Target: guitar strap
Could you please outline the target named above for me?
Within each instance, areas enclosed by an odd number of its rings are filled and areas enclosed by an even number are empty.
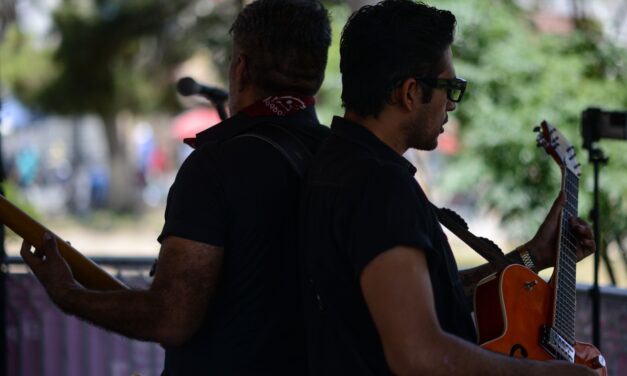
[[[253,137],[264,141],[268,143],[281,153],[301,179],[304,177],[308,163],[314,156],[299,139],[287,130],[279,126],[271,124],[264,124],[254,128],[247,132],[235,137]],[[500,271],[512,263],[503,253],[501,249],[489,239],[476,236],[469,231],[466,223],[461,216],[452,210],[447,208],[440,208],[431,203],[432,208],[435,212],[440,223],[446,227],[454,234],[463,241],[472,249],[485,259],[498,271]]]
[[[432,208],[435,212],[440,223],[446,227],[454,234],[468,245],[472,249],[485,259],[498,271],[502,270],[513,262],[507,258],[496,244],[487,238],[479,237],[473,234],[468,230],[468,226],[461,216],[451,209],[445,208],[439,208],[431,203]]]
[[[309,150],[297,137],[287,130],[279,126],[272,124],[262,124],[245,133],[239,135],[234,138],[245,137],[252,137],[266,142],[278,150],[289,163],[301,180],[304,178],[307,167],[313,158],[313,154]],[[335,309],[323,304],[323,297],[313,278],[309,275],[307,278],[307,286],[315,296],[317,302],[319,314],[323,316],[327,319],[337,317],[337,315],[327,315],[325,311]],[[350,348],[359,362],[363,362],[361,355],[356,352],[357,347],[354,345],[352,337],[346,335],[344,331],[340,329],[339,331],[340,335],[347,343],[351,344]],[[359,368],[363,372],[370,369],[365,363]],[[338,321],[334,321],[334,325],[340,325]],[[366,376],[375,376],[369,372]]]
[[[313,157],[312,153],[307,148],[297,137],[287,130],[274,124],[263,124],[235,137],[251,137],[264,141],[281,153],[302,181],[307,168]],[[462,217],[450,209],[437,207],[431,203],[432,208],[436,214],[439,221],[480,255],[486,259],[496,270],[500,271],[512,263],[503,253],[500,248],[489,239],[478,237],[471,233]],[[328,315],[327,310],[332,312],[335,308],[325,303],[323,295],[312,276],[307,276],[307,282],[305,288],[310,290],[317,300],[318,312],[322,320],[332,320],[331,324],[341,326],[339,322],[333,319],[338,315]],[[339,335],[349,345],[349,351],[352,351],[359,362],[364,362],[360,354],[358,354],[352,337],[347,335],[343,330],[339,329]],[[365,363],[359,368],[363,371],[370,369]],[[373,376],[370,373],[364,376]]]
[[[265,141],[281,153],[301,179],[305,176],[306,169],[308,164],[313,157],[312,153],[309,150],[297,137],[287,130],[277,125],[265,123],[255,127],[248,131],[233,138],[251,137]]]

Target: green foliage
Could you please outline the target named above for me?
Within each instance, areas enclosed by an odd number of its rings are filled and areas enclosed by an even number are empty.
[[[329,49],[327,65],[325,72],[325,79],[322,86],[317,95],[318,106],[317,106],[321,123],[330,125],[333,115],[343,115],[340,96],[342,84],[340,69],[340,59],[339,48],[342,29],[351,13],[349,7],[344,3],[330,2],[325,4],[331,15],[332,43]]]
[[[58,42],[44,50],[29,48],[28,40],[14,26],[0,48],[9,69],[4,67],[3,78],[9,88],[28,104],[52,113],[69,114],[97,113],[104,117],[113,115],[123,110],[139,113],[178,109],[172,78],[173,70],[200,48],[209,47],[222,75],[226,77],[230,47],[229,28],[241,4],[232,1],[216,4],[195,0],[170,1],[166,0],[91,0],[65,0],[53,13],[54,30],[52,34]]]
[[[12,203],[30,216],[39,221],[42,215],[37,210],[37,209],[30,204],[27,199],[22,196],[19,188],[14,183],[8,182],[2,182],[1,186],[1,190],[4,192],[4,196]]]
[[[457,74],[469,80],[467,95],[452,116],[460,120],[462,148],[460,154],[447,160],[447,167],[437,174],[440,179],[435,185],[451,196],[462,194],[477,198],[484,209],[496,209],[503,217],[510,234],[528,236],[543,218],[559,188],[559,170],[552,160],[536,149],[532,129],[545,119],[560,129],[577,148],[579,161],[583,166],[580,213],[585,217],[591,205],[592,171],[586,151],[581,149],[579,132],[581,111],[590,106],[619,110],[627,109],[627,51],[602,38],[598,24],[588,20],[578,21],[578,32],[567,36],[540,34],[527,14],[518,8],[513,1],[478,0],[432,2],[435,6],[453,11],[459,20],[454,53]],[[76,1],[66,0],[54,16],[59,43],[53,56],[51,49],[38,49],[14,27],[10,29],[0,47],[2,81],[29,104],[38,103],[54,112],[71,113],[93,112],[109,114],[122,110],[145,112],[175,108],[171,71],[202,45],[210,48],[212,57],[226,81],[230,44],[228,30],[242,3],[234,1],[219,2],[216,6],[201,1],[135,0],[112,0]],[[603,227],[610,239],[627,236],[627,177],[620,168],[627,164],[626,144],[619,141],[602,141],[600,145],[611,159],[601,172]],[[333,37],[324,83],[317,97],[321,121],[329,125],[332,115],[343,113],[340,98],[339,43],[342,28],[350,12],[344,1],[329,0],[327,6],[331,13]],[[38,90],[42,82],[48,89]]]
[[[625,88],[627,77],[626,50],[604,39],[593,22],[579,23],[585,27],[566,37],[539,33],[527,15],[511,2],[476,0],[462,2],[443,0],[433,5],[453,11],[459,21],[454,51],[457,75],[468,79],[469,85],[464,101],[452,115],[460,120],[463,149],[442,172],[438,187],[443,187],[450,195],[467,194],[477,197],[484,208],[495,209],[502,214],[507,227],[513,235],[529,234],[543,218],[559,189],[559,168],[540,150],[536,150],[532,129],[545,119],[560,129],[577,149],[579,161],[583,166],[580,215],[585,217],[590,206],[592,185],[592,170],[587,160],[587,152],[580,147],[581,141],[579,134],[581,112],[588,107],[596,106],[608,110],[627,109],[627,92]],[[603,142],[603,148],[610,157],[611,163],[602,170],[603,192],[609,203],[603,215],[613,219],[603,224],[608,231],[617,231],[627,237],[626,217],[627,179],[621,169],[627,162],[626,144]]]
[[[15,57],[13,43],[1,49],[7,50],[9,65],[16,66],[7,85],[22,101],[45,112],[72,116],[93,113],[99,115],[104,124],[112,163],[116,153],[118,167],[111,169],[120,172],[111,174],[110,206],[125,209],[133,205],[132,193],[121,181],[131,168],[127,156],[122,153],[124,141],[115,130],[117,114],[127,112],[138,115],[157,112],[176,111],[180,109],[176,98],[173,79],[175,70],[198,50],[206,36],[204,18],[210,18],[213,3],[200,0],[90,0],[64,0],[53,14],[53,29],[50,40],[56,43],[48,47],[53,52],[41,52],[34,49],[24,49],[21,63]],[[39,80],[37,85],[25,85],[40,73],[28,72],[37,65],[26,59],[36,56],[42,58],[39,64],[47,67],[45,80]],[[22,68],[18,64],[25,64],[30,68]],[[226,32],[220,36],[228,40]]]
[[[41,221],[41,215],[36,208],[31,205],[20,193],[20,189],[14,184],[10,182],[2,182],[0,185],[0,189],[6,198],[8,200],[20,209],[30,216],[36,220]],[[16,234],[9,228],[5,226],[5,238],[13,238],[17,239],[21,237]]]
[[[218,3],[213,10],[205,16],[198,19],[196,28],[203,31],[200,35],[200,39],[201,43],[209,48],[214,65],[218,68],[220,76],[223,78],[223,82],[228,82],[228,72],[232,47],[232,42],[229,32],[232,24],[241,8],[241,3],[230,1]]]
[[[0,42],[0,85],[10,88],[27,103],[33,103],[35,100],[35,93],[41,85],[51,81],[54,75],[54,67],[51,62],[52,51],[48,49],[34,47],[32,40],[18,29],[16,24],[9,26],[4,37]]]
[[[189,2],[149,1],[96,1],[92,7],[81,7],[74,1],[65,1],[54,14],[54,23],[61,39],[53,58],[59,71],[53,82],[41,91],[39,101],[46,111],[69,114],[94,112],[103,115],[114,114],[123,109],[138,112],[148,111],[163,107],[172,108],[174,104],[169,73],[171,68],[189,55],[190,51],[180,51],[177,42],[183,35],[178,36],[177,21],[179,14]]]

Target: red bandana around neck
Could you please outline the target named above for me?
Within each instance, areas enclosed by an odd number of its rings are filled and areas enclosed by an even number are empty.
[[[260,116],[287,116],[304,109],[315,104],[315,99],[311,96],[269,96],[249,106],[242,110],[246,114],[253,117]]]
[[[242,112],[252,117],[269,116],[287,116],[311,106],[315,105],[315,98],[312,96],[269,96],[243,109]],[[191,138],[186,138],[182,141],[193,148],[196,148],[196,137]]]

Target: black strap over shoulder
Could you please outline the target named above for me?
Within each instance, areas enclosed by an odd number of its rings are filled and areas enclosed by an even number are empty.
[[[501,249],[493,242],[486,238],[476,236],[468,230],[468,226],[461,216],[452,210],[447,208],[439,208],[431,203],[432,208],[435,212],[440,223],[446,227],[481,256],[485,258],[496,270],[500,271],[512,263],[503,253]]]
[[[283,155],[292,167],[301,180],[305,175],[306,169],[313,156],[307,147],[294,135],[287,130],[275,124],[266,123],[258,125],[244,133],[238,135],[232,138],[249,137],[256,138],[266,142],[272,146]],[[150,271],[150,276],[154,276],[156,269],[156,259]]]
[[[313,156],[307,147],[294,135],[287,130],[275,124],[261,124],[248,131],[237,136],[234,138],[249,137],[256,138],[267,142],[283,155],[301,179],[304,177],[307,167]]]
[[[283,155],[301,179],[304,177],[308,165],[313,157],[311,153],[303,143],[295,136],[287,130],[275,124],[263,124],[235,137],[253,137],[267,142]],[[469,231],[466,223],[458,214],[449,209],[439,208],[432,204],[432,206],[435,211],[440,222],[494,266],[498,270],[502,270],[512,262],[506,257],[497,245],[488,239],[476,236]]]

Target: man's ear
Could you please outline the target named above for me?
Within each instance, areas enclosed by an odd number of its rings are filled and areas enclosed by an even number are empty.
[[[422,103],[421,99],[422,95],[422,88],[414,78],[408,78],[398,87],[395,94],[396,96],[396,101],[400,106],[408,111],[410,111],[418,104]]]
[[[250,83],[250,76],[248,68],[248,58],[244,53],[239,53],[236,57],[234,72],[236,77],[237,87],[237,92],[242,92]]]

